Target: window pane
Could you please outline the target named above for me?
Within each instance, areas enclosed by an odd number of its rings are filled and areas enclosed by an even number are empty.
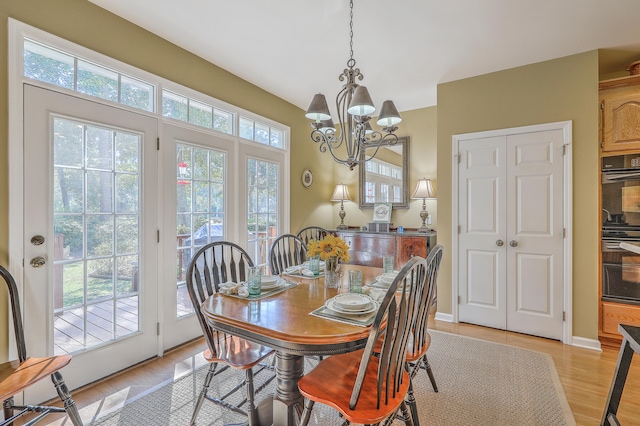
[[[187,108],[188,102],[186,97],[183,97],[168,91],[163,91],[162,98],[162,116],[173,118],[177,120],[183,121],[187,122]]]
[[[233,114],[229,112],[217,109],[214,109],[214,116],[213,129],[224,133],[233,134]]]
[[[116,150],[115,157],[116,167],[116,171],[138,173],[139,169],[139,142],[140,138],[136,135],[119,132],[115,135]]]
[[[280,130],[272,128],[271,127],[270,140],[270,145],[276,147],[280,148],[284,148],[284,132]]]
[[[246,119],[242,117],[241,117],[239,121],[240,128],[239,131],[239,136],[243,138],[252,140],[254,139],[253,134],[253,128],[254,122],[251,120]]]
[[[208,105],[189,100],[189,122],[196,125],[207,128],[211,129],[213,121],[212,107]]]
[[[129,106],[147,111],[154,112],[154,100],[155,86],[127,76],[121,75],[121,86],[120,103]]]
[[[40,44],[25,39],[24,44],[24,76],[31,78],[58,86],[73,90],[74,88],[74,58],[71,56],[53,49],[48,48]]]
[[[113,145],[112,141],[113,133],[111,130],[93,126],[86,126],[87,147],[86,148],[87,154],[86,163],[86,167],[107,170],[112,170],[113,150]]]
[[[78,60],[78,76],[77,89],[79,92],[115,102],[118,102],[118,73],[93,64]]]
[[[261,143],[268,145],[269,145],[269,126],[259,123],[255,123],[255,141]]]

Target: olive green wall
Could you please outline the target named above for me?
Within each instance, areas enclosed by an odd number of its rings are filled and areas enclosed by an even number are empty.
[[[324,202],[324,206],[318,207],[320,200],[328,200],[333,183],[332,164],[309,141],[309,126],[303,110],[170,43],[163,39],[84,0],[2,0],[0,4],[0,207],[0,246],[0,264],[8,265],[8,186],[7,165],[8,113],[7,63],[8,49],[8,18],[10,17],[103,54],[286,125],[291,127],[291,158],[300,160],[292,160],[290,189],[292,202],[296,207],[291,210],[291,229],[295,231],[303,225],[315,223],[331,227],[332,204]],[[6,300],[4,291],[0,291],[0,363],[6,358],[7,338]],[[306,167],[314,170],[314,185],[308,190],[302,186],[300,176]]]
[[[413,192],[419,179],[425,177],[432,180],[438,196],[438,183],[436,178],[437,124],[437,110],[436,106],[409,111],[400,112],[403,120],[398,126],[399,128],[396,133],[400,136],[410,136],[409,157],[410,172],[409,177],[409,198]],[[336,165],[334,174],[336,183],[342,182],[348,185],[349,192],[353,202],[346,202],[344,206],[346,213],[345,224],[349,226],[362,226],[372,221],[372,209],[358,209],[358,189],[359,173],[357,168],[350,172],[347,167]],[[420,212],[422,208],[422,200],[410,200],[409,209],[393,209],[391,221],[396,226],[403,226],[407,228],[416,228],[421,226]],[[431,228],[436,228],[437,223],[436,200],[427,200],[427,209],[432,217]],[[335,227],[341,222],[338,216],[340,203],[335,203],[333,214]]]
[[[438,292],[438,311],[445,313],[452,313],[451,253],[452,225],[452,136],[458,134],[570,120],[573,126],[573,335],[593,339],[598,338],[598,264],[600,219],[598,209],[598,51],[592,51],[576,55],[444,84],[438,85],[438,217],[438,242],[445,246],[445,254],[441,267]]]

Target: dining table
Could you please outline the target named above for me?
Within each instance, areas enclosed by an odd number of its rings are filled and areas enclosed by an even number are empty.
[[[210,325],[216,329],[275,349],[276,384],[274,393],[261,400],[256,406],[259,425],[293,426],[298,423],[303,407],[303,398],[298,388],[298,382],[304,373],[304,356],[325,356],[345,353],[363,348],[369,336],[370,326],[356,325],[311,314],[323,306],[330,299],[339,294],[348,292],[347,276],[349,270],[362,270],[363,284],[371,283],[383,272],[381,268],[357,265],[344,264],[337,288],[325,288],[323,275],[312,277],[289,275],[282,276],[287,282],[298,283],[286,290],[257,300],[249,300],[217,293],[206,299],[200,308]]]

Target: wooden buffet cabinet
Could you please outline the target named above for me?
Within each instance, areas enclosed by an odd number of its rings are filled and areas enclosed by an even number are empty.
[[[614,156],[632,154],[640,157],[640,74],[631,76],[602,81],[599,84],[600,115],[599,128],[601,163],[603,158]],[[603,299],[603,252],[600,257],[599,290],[598,294],[599,306],[599,337],[602,344],[613,345],[619,345],[623,339],[618,330],[619,323],[640,326],[640,306],[635,304],[614,302]],[[600,207],[604,208],[602,189],[600,195]]]
[[[350,230],[334,231],[350,245],[351,264],[382,267],[382,256],[395,256],[395,269],[399,269],[412,257],[417,255],[426,258],[429,252],[436,244],[436,232],[425,233],[409,232],[402,233],[392,232],[374,232]]]

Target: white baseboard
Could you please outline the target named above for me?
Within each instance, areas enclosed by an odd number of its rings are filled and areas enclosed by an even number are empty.
[[[583,348],[597,351],[602,352],[600,341],[596,339],[591,339],[577,336],[573,336],[571,345],[574,346]]]
[[[439,312],[436,312],[435,316],[435,320],[452,323],[453,321],[453,315]]]

